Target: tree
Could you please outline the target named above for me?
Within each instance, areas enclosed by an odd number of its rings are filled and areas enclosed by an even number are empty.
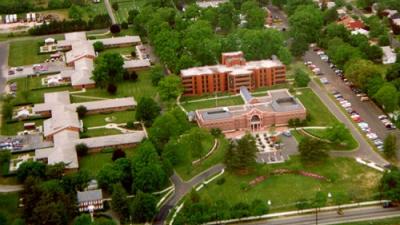
[[[254,164],[255,162],[257,150],[256,142],[254,138],[250,134],[246,134],[245,136],[238,140],[230,143],[230,147],[229,145],[226,155],[225,153],[225,164],[227,165],[228,169],[246,171],[248,167]]]
[[[65,163],[62,162],[46,166],[45,175],[46,179],[61,179],[64,173],[65,167]]]
[[[307,137],[305,137],[300,140],[299,144],[298,149],[300,153],[300,157],[303,163],[316,163],[324,161],[329,157],[328,151],[325,144],[321,141],[320,140]]]
[[[361,88],[365,91],[368,91],[367,87],[369,80],[375,77],[382,77],[382,73],[380,67],[374,64],[372,61],[360,59],[355,59],[348,62],[347,62],[344,68],[345,75],[347,79],[348,79],[356,86]]]
[[[69,18],[73,19],[74,20],[82,20],[83,14],[82,8],[76,5],[73,5],[69,8],[68,13]]]
[[[335,124],[327,129],[326,130],[325,135],[328,140],[334,143],[339,144],[340,144],[348,140],[349,137],[351,137],[351,135],[349,131],[345,126],[343,123],[335,123]]]
[[[235,25],[237,20],[237,16],[235,12],[235,9],[232,3],[230,2],[225,2],[227,3],[220,4],[218,8],[218,25],[221,29],[221,30],[225,32],[229,32]]]
[[[102,52],[104,49],[105,48],[103,42],[99,41],[95,41],[97,42],[93,43],[94,50],[97,52]]]
[[[110,84],[114,84],[120,81],[122,81],[123,77],[124,70],[123,67],[124,62],[122,56],[118,53],[106,53],[96,58],[95,63],[95,68],[93,72],[92,78],[96,83],[98,85],[101,87],[105,87]]]
[[[110,27],[110,31],[113,35],[114,34],[120,33],[121,29],[120,25],[118,24],[112,24]]]
[[[80,105],[76,108],[76,112],[77,112],[80,119],[81,119],[85,116],[88,111],[86,107],[84,105]]]
[[[17,179],[22,182],[29,176],[31,176],[37,178],[44,178],[45,176],[46,165],[38,161],[25,161],[27,162],[23,162],[19,167],[17,171]]]
[[[79,216],[74,219],[73,225],[92,225],[92,223],[90,215],[86,214],[83,214]]]
[[[278,55],[277,53],[279,59],[286,65],[289,65],[292,61],[292,56],[289,50],[285,47],[281,47],[280,49],[279,47]]]
[[[129,205],[127,197],[127,194],[123,187],[120,183],[113,185],[112,197],[111,206],[112,210],[117,213],[119,217],[122,222],[127,221],[129,216]]]
[[[263,215],[268,213],[268,208],[267,204],[263,201],[259,199],[255,199],[251,204],[251,215],[254,216],[258,216]]]
[[[6,215],[2,212],[0,212],[0,225],[7,225],[8,224]]]
[[[139,192],[134,199],[131,206],[131,212],[133,219],[133,221],[137,223],[141,223],[150,222],[156,214],[157,212],[156,204],[156,200],[154,196],[151,194],[140,192]]]
[[[150,127],[156,117],[157,118],[160,114],[161,109],[160,107],[152,98],[148,97],[142,97],[139,102],[136,108],[136,112],[135,116],[136,120],[140,121],[144,121],[146,126]]]
[[[294,14],[289,17],[289,23],[290,27],[289,31],[291,36],[295,39],[299,36],[304,37],[306,42],[309,43],[316,42],[319,38],[319,34],[321,29],[323,25],[323,17],[321,11],[315,7],[311,5],[305,6],[299,6],[296,10]]]
[[[383,146],[384,153],[386,157],[391,158],[395,156],[396,155],[397,137],[393,134],[391,133],[387,135],[384,141],[384,148]]]
[[[301,6],[307,5],[311,5],[313,4],[312,0],[286,0],[285,8],[284,8],[286,12],[290,15],[294,14],[297,9]]]
[[[164,71],[162,67],[163,66],[157,65],[153,67],[152,67],[150,71],[152,84],[154,86],[158,86],[159,81],[166,75],[164,75]]]
[[[308,84],[311,80],[308,75],[304,70],[300,69],[296,69],[295,74],[295,78],[294,76],[296,86],[299,87],[307,87],[308,85]]]
[[[89,150],[88,146],[84,143],[79,143],[81,144],[77,144],[75,147],[76,151],[79,157],[80,156],[84,156],[88,154],[88,150]]]
[[[386,170],[380,181],[379,190],[381,194],[381,198],[391,200],[396,203],[400,202],[400,169],[395,167],[390,170]]]
[[[334,22],[338,19],[338,15],[337,10],[336,8],[332,8],[327,10],[323,13],[323,15],[325,24],[330,24],[328,23]]]
[[[243,16],[244,14],[247,22],[246,25],[247,28],[252,29],[259,29],[264,27],[266,15],[266,11],[260,7],[259,6],[257,2],[253,0],[248,0],[241,5],[241,11]]]
[[[123,174],[123,172],[117,167],[110,163],[106,164],[101,168],[96,177],[98,182],[99,186],[109,191],[113,190],[112,189],[112,184],[114,184],[120,182],[121,182],[121,178]]]
[[[175,75],[170,75],[166,77],[165,77],[159,81],[158,88],[161,99],[165,100],[169,100],[177,98],[183,91],[183,87],[181,81],[179,77]]]
[[[349,63],[345,63],[351,61],[356,64],[356,60],[360,59],[362,55],[359,49],[350,45],[350,44],[343,42],[343,40],[339,38],[333,38],[328,42],[328,46],[335,46],[328,49],[327,53],[330,57],[332,62],[336,64],[338,67],[343,68],[344,65],[352,65]],[[347,73],[345,72],[345,73],[347,77]]]
[[[380,35],[378,38],[378,44],[381,46],[386,46],[390,45],[390,40],[388,34],[382,34],[384,35]]]
[[[399,102],[399,96],[396,88],[393,84],[389,83],[385,83],[373,97],[383,108],[386,112],[392,112],[398,108]]]

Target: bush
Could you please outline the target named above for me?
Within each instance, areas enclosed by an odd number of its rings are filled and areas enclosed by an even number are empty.
[[[131,54],[132,57],[135,58],[137,57],[136,51],[132,51]]]
[[[76,151],[79,157],[80,156],[84,156],[88,154],[88,151],[89,149],[87,145],[83,143],[79,143],[81,144],[77,144],[75,147]]]
[[[117,91],[117,86],[114,84],[110,84],[107,86],[107,90],[109,94],[114,95]]]
[[[112,5],[113,10],[118,11],[119,7],[119,6],[118,2],[114,2]]]
[[[100,41],[96,41],[93,45],[94,48],[96,52],[100,52],[104,50],[104,46],[103,42]]]
[[[102,153],[113,153],[115,149],[111,147],[106,147],[102,149],[101,152]]]
[[[121,23],[121,28],[124,29],[128,29],[128,23],[124,21],[124,22]]]
[[[117,149],[113,151],[112,160],[113,161],[114,161],[120,158],[124,158],[126,157],[126,153],[122,150],[121,149]]]
[[[110,31],[113,35],[114,34],[120,33],[121,30],[120,25],[116,24],[112,24],[110,27]]]
[[[222,130],[219,128],[212,128],[210,131],[211,135],[212,135],[217,138],[218,136],[219,138],[222,134]]]
[[[217,180],[216,183],[217,185],[221,185],[225,183],[226,179],[225,178],[221,178]]]
[[[81,105],[76,108],[76,112],[78,113],[79,118],[83,118],[86,114],[88,110],[87,109],[85,106]]]
[[[133,121],[128,121],[126,125],[126,128],[131,129],[133,129],[135,126]]]

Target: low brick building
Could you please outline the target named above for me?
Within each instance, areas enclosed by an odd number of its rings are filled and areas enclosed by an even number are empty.
[[[267,87],[272,85],[286,82],[286,68],[284,64],[277,59],[269,60],[252,61],[246,62],[242,52],[237,52],[223,53],[221,62],[222,64],[211,66],[196,67],[187,69],[181,71],[181,78],[184,89],[184,95],[201,95],[205,93],[225,92],[238,93],[241,87],[243,86],[251,90],[262,87]]]
[[[287,125],[289,120],[297,118],[302,120],[306,118],[306,110],[302,103],[295,98],[285,89],[269,91],[267,95],[263,97],[253,97],[245,86],[240,88],[240,93],[245,103],[244,105],[231,106],[197,110],[195,113],[198,126],[210,129],[213,128],[220,128],[223,132],[244,131],[261,131],[272,126],[282,126]]]

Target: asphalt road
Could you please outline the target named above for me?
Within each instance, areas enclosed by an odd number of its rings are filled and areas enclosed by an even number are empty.
[[[288,20],[286,14],[283,12],[277,7],[271,4],[270,3],[267,7],[270,11],[273,18],[279,18],[282,22],[279,24],[274,23],[274,25],[281,29],[284,28],[286,31],[288,28]]]
[[[356,96],[351,90],[335,73],[329,66],[329,64],[321,60],[320,58],[313,50],[307,51],[304,58],[308,61],[312,61],[316,66],[320,68],[324,75],[320,77],[326,77],[330,83],[324,86],[330,91],[333,90],[337,90],[342,94],[344,98],[351,102],[353,109],[358,112],[363,120],[368,123],[371,130],[375,133],[383,140],[390,133],[394,133],[400,140],[400,132],[398,129],[394,130],[388,130],[378,118],[378,116],[385,113],[372,101],[361,102],[359,97]]]
[[[23,190],[23,186],[21,185],[0,185],[0,193],[16,192]]]
[[[221,164],[217,164],[187,182],[184,182],[176,172],[171,178],[172,183],[173,182],[175,189],[174,193],[166,202],[161,208],[153,224],[158,225],[163,225],[169,213],[179,202],[182,198],[192,190],[192,188],[200,184],[221,171],[225,166]]]
[[[249,223],[243,223],[241,224],[254,225],[302,225],[319,224],[321,225],[347,223],[345,222],[358,221],[367,221],[375,219],[385,218],[396,217],[400,216],[400,208],[383,208],[380,206],[376,206],[370,207],[343,210],[344,214],[339,216],[336,211],[322,212],[318,212],[318,223],[316,223],[316,214],[309,214],[289,217],[285,217],[260,221],[253,222]]]
[[[3,93],[6,83],[7,79],[6,78],[7,75],[2,71],[6,71],[8,66],[8,54],[9,44],[5,42],[1,42],[3,43],[0,43],[0,93]]]

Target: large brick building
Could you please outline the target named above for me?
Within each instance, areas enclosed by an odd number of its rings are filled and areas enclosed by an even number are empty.
[[[253,132],[262,131],[271,126],[286,126],[289,120],[298,118],[298,119],[302,120],[306,118],[306,110],[300,101],[290,94],[287,89],[273,90],[269,91],[266,96],[260,97],[253,97],[247,89],[246,87],[240,87],[240,93],[245,103],[244,105],[240,105],[196,110],[195,114],[198,125],[201,127],[209,129],[214,128],[219,128],[224,132],[245,131],[249,131]]]
[[[286,70],[285,65],[276,59],[272,60],[268,60],[252,61],[246,62],[242,52],[232,52],[228,53],[223,53],[221,62],[222,64],[210,66],[197,67],[186,69],[181,71],[181,77],[184,88],[184,95],[200,95],[206,93],[224,92],[239,93],[241,87],[243,86],[251,90],[262,87],[267,87],[276,84],[286,82]]]

